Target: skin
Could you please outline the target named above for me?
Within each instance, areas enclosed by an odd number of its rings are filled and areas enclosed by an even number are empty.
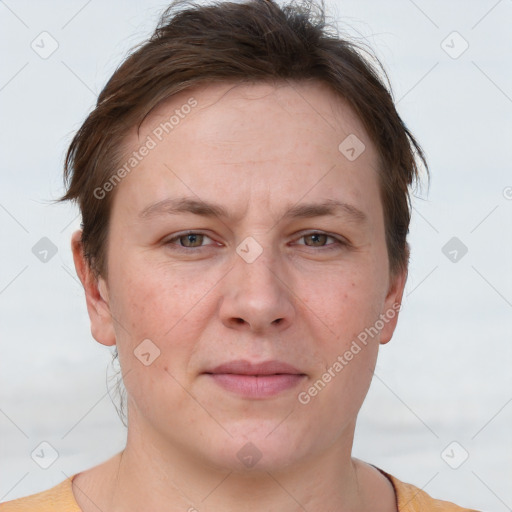
[[[348,104],[321,83],[213,84],[182,92],[160,106],[145,120],[138,135],[134,129],[126,140],[127,154],[137,149],[160,123],[193,96],[199,104],[116,186],[107,249],[108,278],[95,278],[83,256],[79,231],[73,235],[72,246],[76,269],[84,286],[92,333],[98,343],[117,346],[128,398],[128,437],[125,450],[101,465],[79,474],[74,481],[74,495],[84,510],[132,511],[141,510],[262,511],[288,512],[302,510],[346,511],[397,510],[392,485],[381,473],[351,455],[356,418],[371,382],[380,344],[390,341],[398,319],[397,313],[308,404],[299,403],[298,393],[309,389],[363,331],[401,301],[407,274],[390,275],[377,173],[378,155],[361,123]],[[258,362],[273,358],[293,365],[306,375],[298,386],[265,399],[250,399],[224,389],[202,372],[237,358]],[[177,195],[219,204],[228,210],[230,217],[164,213],[141,219],[140,214],[148,205]],[[291,206],[330,199],[350,204],[365,213],[364,224],[345,213],[287,220],[284,214]],[[362,155],[350,162],[337,147],[351,133],[366,144]],[[145,338],[159,348],[160,356],[146,367],[133,353]],[[249,264],[235,250],[250,235],[263,251]],[[246,467],[236,454],[250,441],[262,456],[254,467]],[[187,230],[199,232],[205,237],[169,239]],[[347,243],[338,245],[335,236]]]

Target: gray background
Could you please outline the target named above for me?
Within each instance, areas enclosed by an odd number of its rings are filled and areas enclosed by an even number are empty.
[[[512,375],[511,369],[512,255],[512,68],[512,0],[450,1],[402,0],[386,1],[329,1],[329,10],[345,31],[371,44],[388,71],[400,114],[426,150],[432,174],[431,191],[417,191],[411,229],[412,258],[403,311],[394,339],[381,349],[375,377],[359,417],[353,454],[438,497],[481,510],[512,511]],[[70,235],[79,225],[76,208],[49,204],[62,193],[62,167],[65,149],[107,80],[129,49],[149,35],[165,2],[148,1],[61,1],[33,2],[9,0],[0,4],[1,57],[0,84],[1,131],[0,264],[0,501],[4,501],[49,488],[74,473],[100,463],[123,448],[126,434],[107,392],[107,377],[112,375],[110,351],[91,339],[83,292],[74,272],[69,244]],[[30,455],[43,440],[51,444],[60,456],[47,470],[40,467]],[[56,254],[41,262],[31,249],[45,236],[55,245]],[[457,261],[451,261],[441,250],[453,236],[458,238]],[[59,44],[57,50],[45,60],[30,45],[49,51],[52,41],[44,30]],[[455,470],[451,467],[459,464],[467,451],[469,458]],[[461,242],[469,249],[462,257]]]

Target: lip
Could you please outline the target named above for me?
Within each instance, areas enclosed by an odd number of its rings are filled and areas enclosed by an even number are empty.
[[[292,365],[281,361],[273,360],[257,363],[252,363],[246,360],[236,360],[216,366],[211,370],[203,372],[218,385],[224,389],[247,398],[259,399],[271,397],[295,387],[307,376]]]
[[[251,363],[250,361],[239,359],[241,360],[235,360],[219,365],[204,373],[219,374],[233,374],[259,376],[264,375],[286,374],[299,375],[303,375],[303,372],[302,372],[290,364],[276,360],[270,360],[258,363]]]

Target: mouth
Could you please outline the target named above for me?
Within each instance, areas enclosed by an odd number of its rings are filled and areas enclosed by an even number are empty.
[[[294,388],[300,384],[307,375],[289,364],[276,360],[272,360],[259,363],[254,363],[244,360],[235,360],[218,366],[204,373],[223,389],[247,398],[259,399],[271,397]]]

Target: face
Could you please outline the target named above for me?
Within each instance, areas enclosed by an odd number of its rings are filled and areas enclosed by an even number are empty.
[[[350,107],[322,84],[259,84],[251,85],[216,84],[184,91],[159,107],[126,141],[127,161],[134,151],[144,155],[115,188],[107,251],[108,279],[100,278],[96,292],[90,287],[87,299],[94,337],[105,345],[117,344],[128,400],[128,430],[143,432],[147,442],[218,467],[242,469],[258,459],[257,468],[274,469],[351,446],[356,417],[369,387],[380,343],[389,342],[396,323],[405,277],[389,275],[382,205],[379,194],[376,150]]]

